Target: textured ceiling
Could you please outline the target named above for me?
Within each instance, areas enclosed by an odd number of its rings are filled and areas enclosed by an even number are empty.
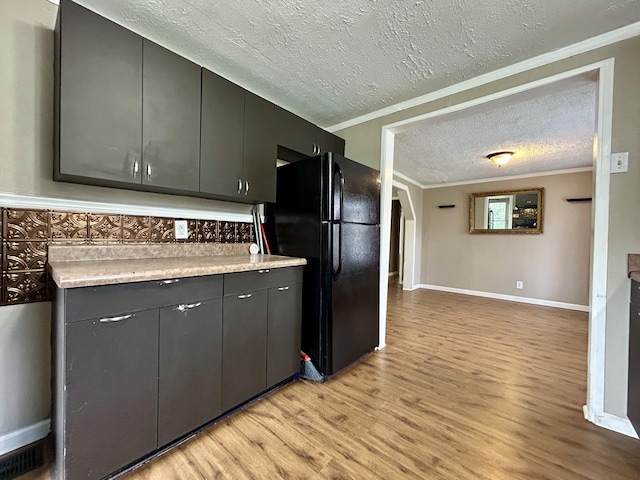
[[[632,23],[640,21],[640,0],[452,0],[446,1],[402,0],[76,0],[81,4],[203,65],[242,86],[322,126],[329,126],[439,89]]]
[[[537,173],[592,166],[594,137],[596,126],[597,82],[588,76],[580,76],[529,92],[415,124],[395,137],[394,170],[426,186]],[[486,158],[488,153],[507,150],[516,152],[510,162],[499,168]]]

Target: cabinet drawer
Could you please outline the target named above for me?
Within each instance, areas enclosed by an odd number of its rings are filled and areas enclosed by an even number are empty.
[[[66,289],[66,323],[104,316],[177,304],[184,302],[190,302],[222,296],[223,279],[221,274],[210,276],[181,278],[133,283]]]
[[[632,304],[640,306],[640,282],[634,281],[632,279],[631,284],[631,295],[630,299]]]
[[[265,269],[228,274],[224,274],[224,295],[231,295],[274,287],[289,284],[302,282],[302,267],[286,267],[288,268]]]

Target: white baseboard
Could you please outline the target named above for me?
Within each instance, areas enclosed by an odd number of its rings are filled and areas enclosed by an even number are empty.
[[[537,305],[585,312],[589,312],[589,306],[539,299],[487,292],[471,290],[425,284],[420,284],[419,288],[441,291],[460,294],[490,298]]]
[[[634,438],[639,439],[638,435],[633,426],[628,418],[618,416],[604,412],[595,413],[591,416],[588,406],[584,404],[583,411],[585,419],[600,427]]]
[[[421,288],[421,285],[415,285],[411,286],[411,285],[405,283],[404,285],[403,283],[403,290],[406,291],[413,291],[418,289]]]
[[[376,348],[375,346],[375,351],[379,351],[385,348],[386,347],[386,343],[383,343],[379,344]]]
[[[30,444],[47,436],[50,431],[50,418],[24,428],[14,431],[4,435],[0,436],[0,455],[4,455],[4,454]]]

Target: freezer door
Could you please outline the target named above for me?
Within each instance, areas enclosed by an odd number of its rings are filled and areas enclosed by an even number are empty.
[[[331,340],[329,374],[334,374],[352,363],[363,355],[373,350],[378,344],[379,302],[379,259],[380,231],[379,226],[348,223],[332,224],[333,232],[333,248],[334,256],[333,265],[334,277],[331,290],[331,325],[330,332]]]
[[[330,220],[364,224],[379,224],[380,198],[380,172],[373,169],[335,154],[328,154],[331,161],[331,177],[327,185],[332,189],[332,198],[333,216]]]

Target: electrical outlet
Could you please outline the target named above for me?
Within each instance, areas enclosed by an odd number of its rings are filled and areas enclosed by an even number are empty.
[[[628,172],[628,152],[619,153],[611,154],[611,173],[623,173]]]
[[[175,235],[174,235],[176,239],[187,239],[188,237],[188,231],[187,220],[176,220],[174,224]]]
[[[519,289],[523,289],[523,281],[517,281],[516,284],[516,288]]]

